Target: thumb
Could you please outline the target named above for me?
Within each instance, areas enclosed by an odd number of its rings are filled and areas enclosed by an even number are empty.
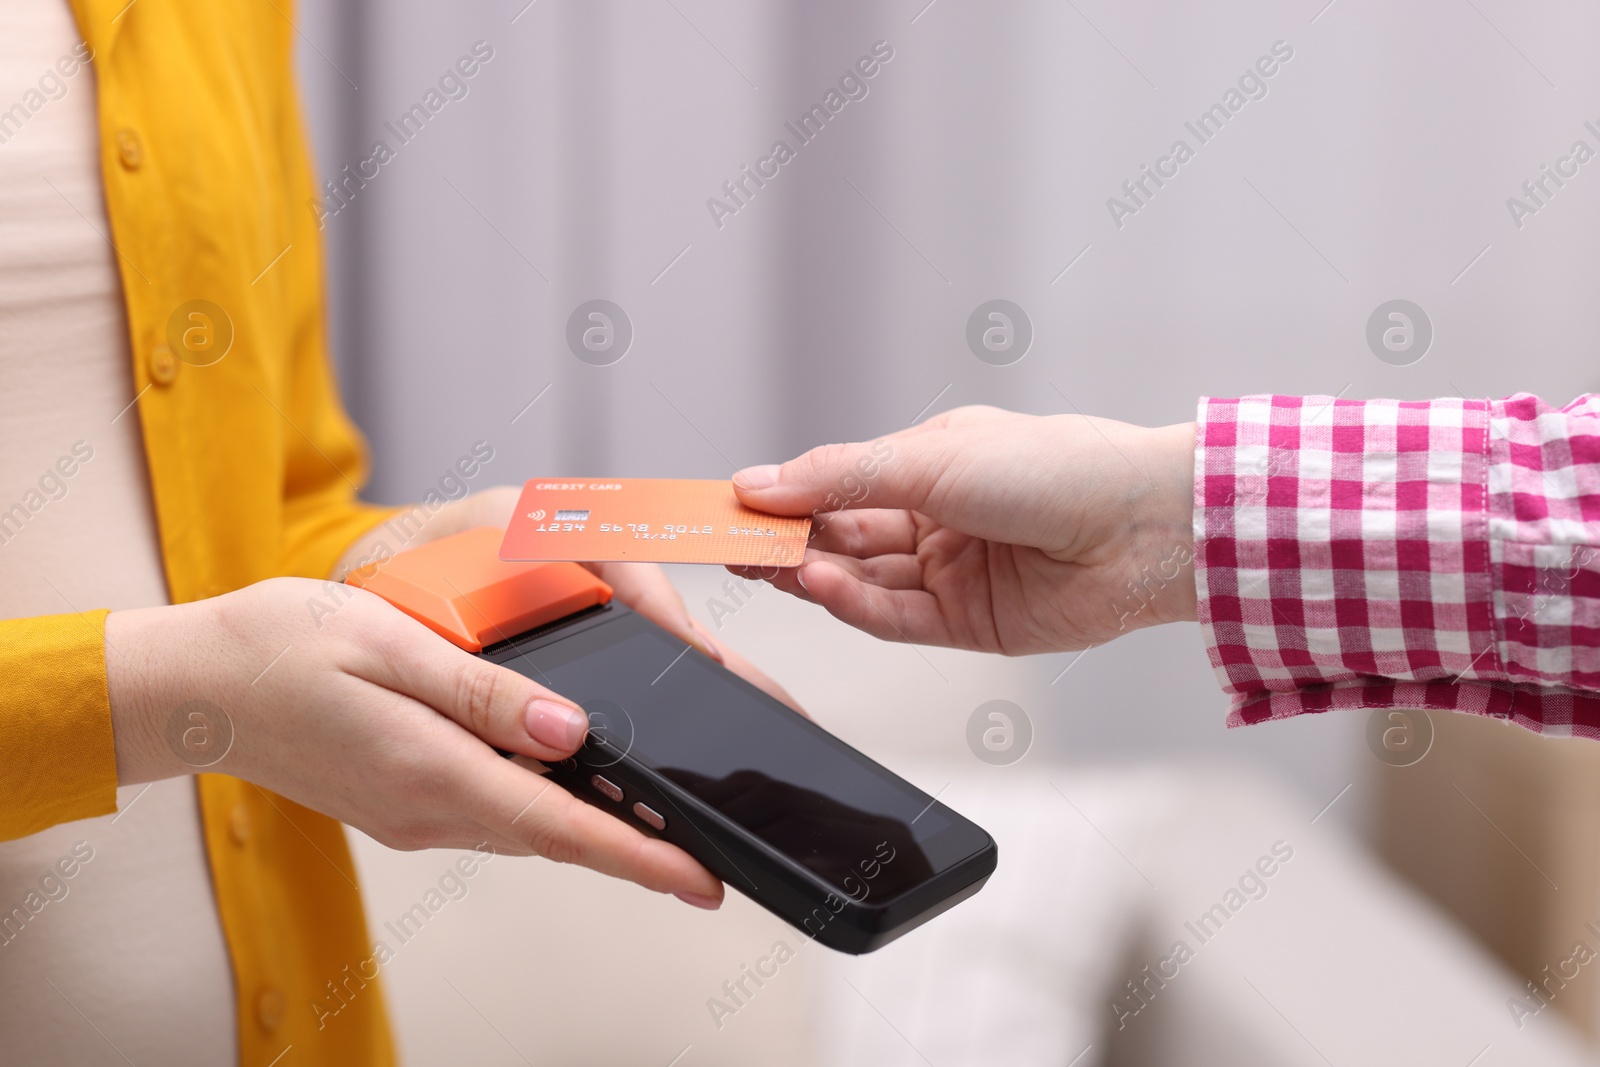
[[[930,434],[907,438],[897,434],[870,442],[824,445],[783,464],[748,467],[731,476],[736,495],[746,506],[772,514],[796,516],[863,507],[921,510],[946,464],[945,451]]]

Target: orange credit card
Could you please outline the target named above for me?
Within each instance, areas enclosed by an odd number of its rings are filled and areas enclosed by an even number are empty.
[[[659,479],[550,479],[528,480],[498,553],[504,561],[628,561],[786,567],[800,565],[811,529],[811,518],[777,517],[741,505],[727,480]]]

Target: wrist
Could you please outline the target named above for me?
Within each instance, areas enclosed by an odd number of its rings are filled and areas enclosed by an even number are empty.
[[[194,768],[180,759],[169,743],[166,720],[182,701],[176,696],[186,687],[174,675],[180,658],[163,647],[173,640],[182,645],[179,606],[111,612],[105,622],[107,695],[111,714],[118,785],[138,784],[192,773]]]
[[[1194,574],[1193,498],[1195,423],[1185,423],[1148,430],[1144,445],[1146,487],[1137,508],[1160,553],[1160,576],[1165,584],[1162,594],[1151,604],[1156,622],[1196,621],[1197,597]]]

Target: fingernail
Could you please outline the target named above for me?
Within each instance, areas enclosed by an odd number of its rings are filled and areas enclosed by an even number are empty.
[[[705,910],[714,911],[719,909],[722,902],[715,898],[685,891],[672,894],[678,899],[692,906]]]
[[[696,636],[695,646],[707,656],[720,664],[725,663],[724,655],[719,645],[698,620],[691,618],[689,622],[689,626]]]
[[[746,468],[735,473],[732,477],[734,484],[741,489],[750,490],[759,490],[769,488],[778,483],[779,465],[763,465]]]
[[[806,582],[805,577],[806,566],[804,564],[796,570],[795,574],[796,580],[803,590],[809,593],[809,589]]]
[[[588,728],[588,719],[584,712],[567,705],[544,699],[534,699],[528,706],[525,717],[525,723],[528,734],[536,741],[558,751],[568,752],[575,751],[582,743]]]

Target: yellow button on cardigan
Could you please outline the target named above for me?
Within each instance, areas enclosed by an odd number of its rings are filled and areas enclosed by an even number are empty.
[[[243,3],[194,0],[70,0],[96,69],[105,199],[125,295],[134,378],[170,599],[176,603],[214,596],[275,575],[327,576],[348,546],[387,514],[356,500],[366,468],[362,442],[339,403],[326,352],[320,245],[309,162],[293,82],[293,10],[289,0]],[[287,1064],[366,1065],[394,1062],[382,995],[377,983],[351,970],[372,954],[342,826],[237,779],[207,774],[198,785],[212,877],[235,979],[241,1065],[265,1067],[293,1045]],[[0,840],[21,837],[51,825],[114,811],[116,779],[101,612],[0,622]],[[206,320],[188,317],[198,308],[217,333],[183,334]]]

